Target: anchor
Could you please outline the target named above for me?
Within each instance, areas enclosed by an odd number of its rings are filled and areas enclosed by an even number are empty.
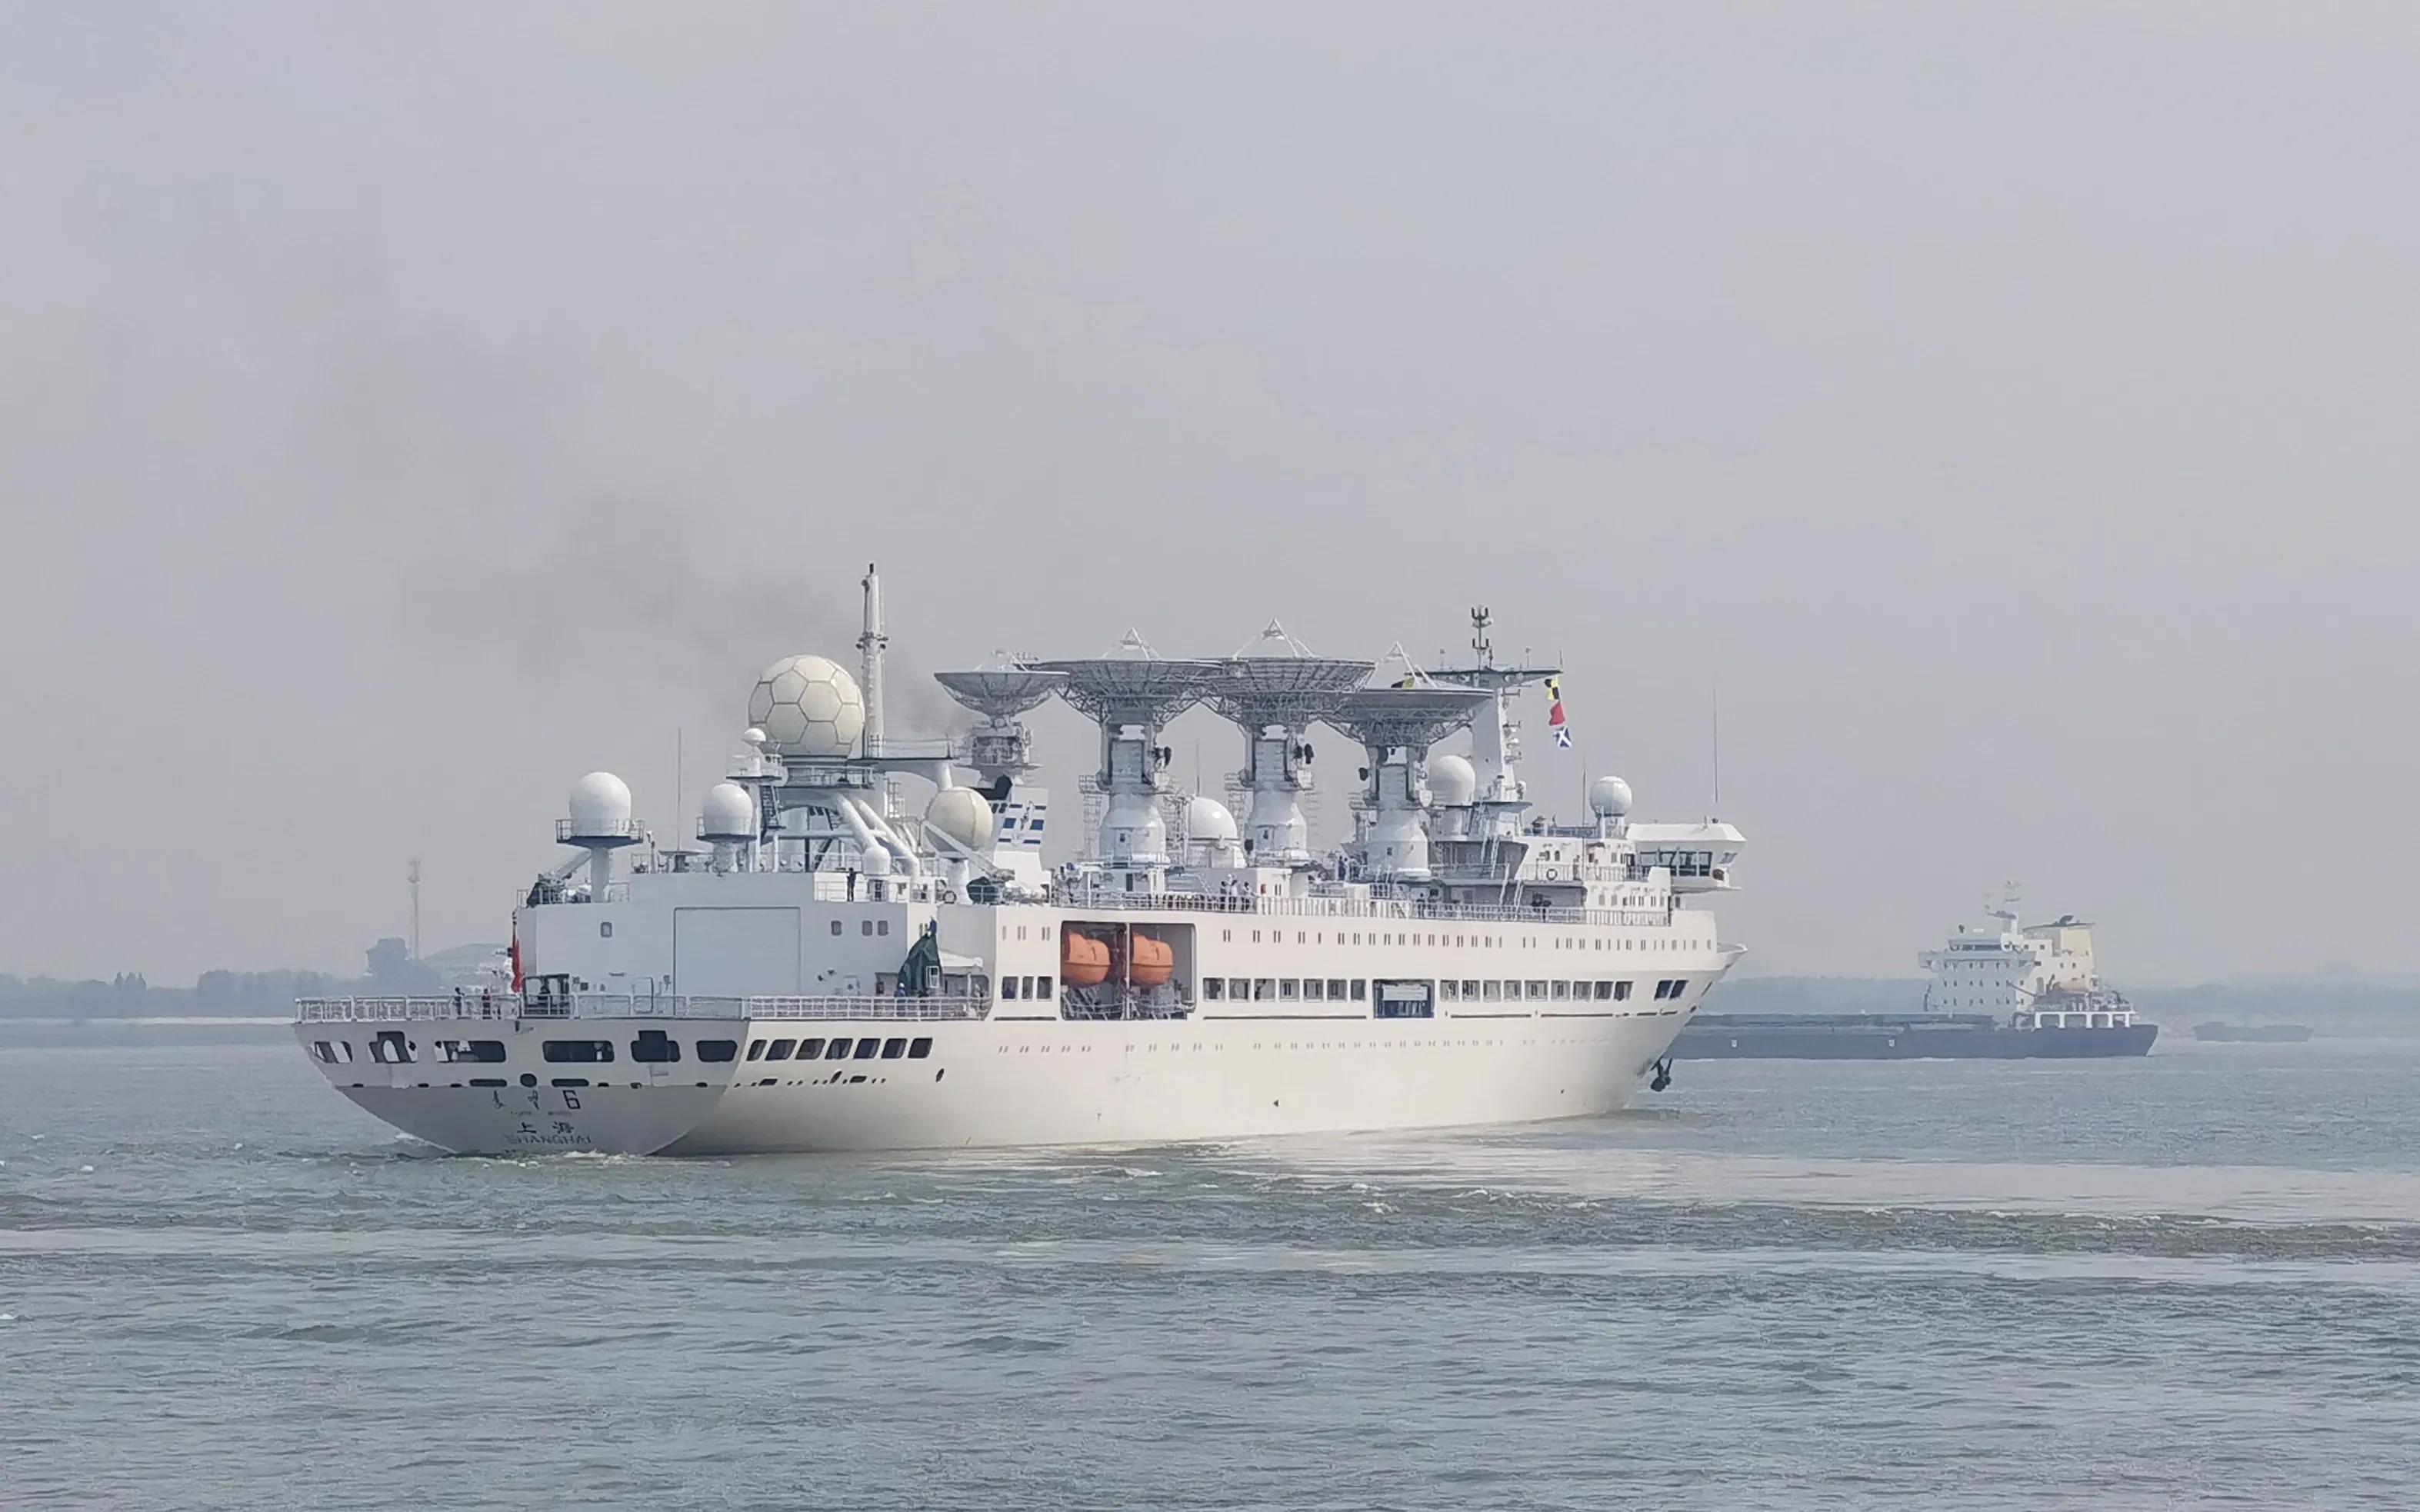
[[[1658,1092],[1665,1090],[1671,1085],[1672,1079],[1671,1072],[1672,1058],[1668,1055],[1654,1063],[1654,1073],[1650,1083],[1650,1089]]]

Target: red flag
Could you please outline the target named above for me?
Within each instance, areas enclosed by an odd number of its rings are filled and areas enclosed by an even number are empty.
[[[1560,727],[1567,721],[1562,702],[1557,700],[1551,706],[1548,722],[1550,727]]]

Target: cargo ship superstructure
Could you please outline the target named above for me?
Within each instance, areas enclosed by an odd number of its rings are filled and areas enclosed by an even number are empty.
[[[1550,1119],[1618,1109],[1739,954],[1696,901],[1730,888],[1743,838],[1730,825],[1637,825],[1619,779],[1595,780],[1582,820],[1557,824],[1534,812],[1521,771],[1515,698],[1559,669],[1497,664],[1477,610],[1472,662],[1372,684],[1372,662],[1314,656],[1276,625],[1234,656],[1164,658],[1135,634],[1105,656],[1012,658],[938,679],[978,720],[959,740],[896,740],[881,729],[879,584],[869,568],[860,675],[818,656],[783,657],[757,680],[739,754],[702,805],[693,847],[655,844],[617,777],[581,778],[555,833],[571,858],[530,886],[515,909],[511,988],[426,998],[303,1000],[296,1035],[333,1085],[377,1118],[450,1150],[692,1154],[1143,1142]],[[1097,725],[1099,817],[1082,857],[1052,869],[1043,859],[1052,814],[1022,716],[1056,697]],[[1242,733],[1247,812],[1175,789],[1162,731],[1181,712],[1206,702]],[[1303,812],[1321,724],[1349,735],[1362,751],[1351,839],[1315,851]],[[1471,756],[1429,752],[1467,729]]]

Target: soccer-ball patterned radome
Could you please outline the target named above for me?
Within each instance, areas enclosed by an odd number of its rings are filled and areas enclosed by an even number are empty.
[[[773,663],[759,678],[749,703],[750,723],[763,729],[777,750],[784,755],[810,758],[838,758],[853,753],[862,730],[865,714],[861,694],[853,677],[838,664],[819,656],[793,656]]]

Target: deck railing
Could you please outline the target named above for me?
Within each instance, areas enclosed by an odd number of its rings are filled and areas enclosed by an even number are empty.
[[[970,996],[721,996],[584,993],[526,1000],[518,995],[493,994],[434,996],[302,998],[296,1004],[297,1022],[434,1022],[465,1020],[669,1019],[769,1019],[813,1021],[937,1021],[983,1019],[989,1013],[989,1000]]]
[[[1435,903],[1414,899],[1375,897],[1370,898],[1228,896],[1174,892],[1133,893],[1099,889],[1063,891],[1056,901],[1059,906],[1075,911],[1175,911],[1287,918],[1345,918],[1379,921],[1581,924],[1625,927],[1668,927],[1672,921],[1672,909],[1513,908],[1484,905]]]

